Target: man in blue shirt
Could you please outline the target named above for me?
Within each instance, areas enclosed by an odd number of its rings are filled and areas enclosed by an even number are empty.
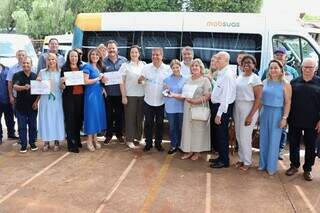
[[[7,128],[8,138],[17,138],[15,135],[13,111],[12,105],[10,104],[9,99],[7,87],[7,83],[6,79],[9,69],[9,68],[0,63],[0,144],[2,144],[3,134],[1,120],[2,114],[4,114],[5,120],[5,121]]]
[[[61,68],[65,62],[65,60],[63,56],[58,53],[59,43],[57,39],[55,38],[51,38],[49,41],[48,46],[49,48],[48,53],[43,53],[39,56],[37,71],[38,74],[42,68],[43,69],[46,68],[46,59],[49,53],[53,53],[57,55],[58,64],[59,68]]]
[[[124,108],[122,102],[122,98],[119,84],[115,85],[111,85],[105,86],[106,95],[105,102],[106,109],[107,113],[107,129],[105,136],[106,138],[104,142],[105,146],[110,143],[114,133],[120,143],[124,143],[123,134]],[[127,62],[126,58],[118,55],[118,46],[117,42],[113,40],[106,41],[108,56],[103,59],[103,63],[105,67],[105,72],[118,72],[120,68],[123,63]]]

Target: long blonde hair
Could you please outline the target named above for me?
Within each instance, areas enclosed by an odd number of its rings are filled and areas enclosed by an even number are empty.
[[[49,62],[48,64],[49,61],[49,57],[54,57],[56,61],[56,71],[59,71],[58,60],[57,55],[53,53],[48,53],[48,54],[46,58],[46,68],[48,71],[49,67]]]

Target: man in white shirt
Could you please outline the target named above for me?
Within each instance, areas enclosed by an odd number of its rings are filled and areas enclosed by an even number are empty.
[[[211,97],[212,105],[212,109],[211,113],[214,118],[213,135],[214,139],[217,143],[219,156],[217,159],[210,159],[211,164],[210,167],[214,168],[218,168],[229,167],[229,158],[228,154],[229,150],[228,133],[228,128],[229,120],[232,114],[233,102],[235,101],[236,93],[236,86],[235,82],[236,78],[236,74],[229,66],[230,55],[226,52],[218,52],[214,57],[215,63],[213,63],[218,71],[216,84],[213,90]]]
[[[164,150],[161,144],[162,143],[163,131],[164,105],[163,94],[163,80],[170,75],[170,70],[169,66],[163,63],[163,48],[154,48],[152,51],[152,63],[148,64],[143,68],[142,73],[138,80],[139,83],[145,84],[144,108],[145,118],[144,129],[146,140],[146,145],[142,151],[148,152],[153,146],[153,129],[154,125],[156,126],[155,145],[156,149],[161,152]]]
[[[181,52],[182,56],[181,71],[182,76],[188,79],[189,78],[191,77],[191,73],[190,66],[192,61],[194,57],[194,53],[192,47],[188,46],[187,46],[183,48]]]

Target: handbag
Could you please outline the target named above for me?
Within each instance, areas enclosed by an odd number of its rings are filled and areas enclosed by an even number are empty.
[[[253,130],[252,135],[252,147],[258,149],[259,149],[259,142],[260,132],[260,128],[258,125],[257,128]]]
[[[211,113],[210,110],[209,105],[208,107],[208,102],[204,103],[203,99],[201,99],[202,104],[200,106],[192,107],[191,108],[191,119],[193,120],[204,121],[208,121]]]

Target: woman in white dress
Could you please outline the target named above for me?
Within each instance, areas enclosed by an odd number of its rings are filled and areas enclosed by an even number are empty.
[[[203,102],[207,106],[210,99],[211,91],[211,85],[210,80],[206,77],[204,77],[204,72],[205,70],[203,62],[199,59],[194,59],[191,64],[191,68],[192,76],[186,81],[185,87],[194,88],[194,93],[192,98],[185,98],[184,109],[183,124],[182,129],[181,150],[186,153],[182,157],[182,159],[186,159],[191,158],[191,160],[197,160],[200,156],[200,152],[206,151],[210,151],[210,121],[192,120],[191,112],[191,108],[196,106],[202,105]]]

